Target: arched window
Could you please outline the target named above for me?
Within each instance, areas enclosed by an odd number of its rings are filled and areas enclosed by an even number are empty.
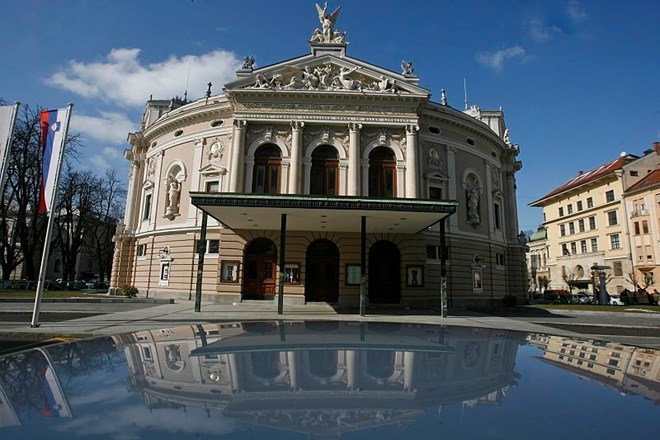
[[[279,187],[281,163],[281,151],[276,145],[270,144],[265,144],[258,148],[255,154],[255,158],[253,178],[253,193],[262,194],[279,194]]]
[[[385,147],[378,147],[372,151],[369,157],[369,197],[393,198],[396,194],[396,161],[393,152],[389,149]]]
[[[315,149],[312,155],[311,182],[310,194],[318,195],[337,195],[338,158],[336,149],[330,146],[325,145]]]

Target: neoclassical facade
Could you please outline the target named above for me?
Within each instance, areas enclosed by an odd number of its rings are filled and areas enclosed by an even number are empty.
[[[429,91],[421,87],[411,62],[403,62],[400,74],[348,56],[345,35],[327,18],[309,40],[310,54],[255,69],[253,57],[246,57],[234,80],[224,86],[222,95],[212,95],[210,86],[206,97],[193,102],[149,100],[138,132],[129,134],[130,149],[125,152],[131,163],[125,219],[117,229],[112,291],[118,291],[123,285],[135,285],[143,296],[191,299],[198,288],[204,299],[224,303],[272,299],[280,292],[286,302],[301,303],[322,301],[344,305],[357,304],[362,286],[370,303],[416,307],[439,307],[441,285],[446,285],[449,307],[493,303],[506,294],[523,295],[527,291],[524,243],[519,242],[514,175],[521,167],[518,146],[510,142],[502,111],[486,111],[473,106],[462,111],[449,106],[443,90],[440,103],[431,101]],[[198,282],[198,265],[203,264]]]

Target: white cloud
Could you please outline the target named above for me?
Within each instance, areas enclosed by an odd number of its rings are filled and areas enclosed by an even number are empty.
[[[104,170],[110,168],[118,168],[118,166],[122,165],[129,162],[123,161],[123,153],[124,149],[117,147],[104,147],[100,154],[96,154],[92,155],[89,161],[93,166],[94,169],[100,170]]]
[[[68,66],[46,79],[47,84],[67,90],[86,98],[96,98],[122,106],[141,107],[151,95],[158,99],[166,99],[183,94],[188,76],[189,94],[192,98],[203,96],[206,89],[206,84],[210,81],[216,84],[216,91],[222,85],[235,77],[234,73],[241,63],[231,52],[217,50],[201,55],[186,55],[181,57],[171,56],[165,61],[143,65],[139,59],[140,49],[134,48],[118,48],[112,50],[102,62],[92,62],[70,61]]]
[[[547,25],[538,20],[532,20],[529,24],[529,28],[530,34],[533,40],[537,42],[542,43],[552,40],[554,36],[562,32],[561,28],[555,25]]]
[[[567,7],[567,12],[571,20],[575,23],[580,23],[587,20],[589,16],[585,9],[581,5],[578,0],[569,0]]]
[[[128,133],[137,130],[137,124],[130,120],[125,114],[116,112],[101,112],[100,117],[80,115],[73,112],[71,126],[72,131],[81,133],[85,139],[89,139],[116,144],[121,143],[125,143]]]
[[[506,49],[502,49],[492,53],[482,53],[477,55],[476,58],[478,62],[496,71],[501,71],[505,62],[519,58],[525,59],[525,49],[517,45]]]

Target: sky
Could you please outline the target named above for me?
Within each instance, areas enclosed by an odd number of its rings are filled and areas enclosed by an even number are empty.
[[[520,230],[535,230],[542,221],[542,209],[526,206],[578,174],[615,159],[623,152],[640,155],[660,139],[660,33],[658,26],[660,3],[643,0],[616,1],[610,0],[346,0],[330,3],[328,9],[342,6],[335,28],[347,32],[347,55],[399,72],[402,59],[411,61],[423,87],[430,91],[432,101],[439,102],[441,88],[446,90],[449,106],[464,109],[464,80],[469,104],[485,109],[503,109],[511,141],[519,146],[523,169],[516,174]],[[95,1],[71,0],[0,0],[3,21],[0,31],[0,97],[9,103],[17,101],[32,107],[57,108],[75,103],[70,132],[81,134],[86,146],[79,167],[99,171],[111,166],[127,177],[128,163],[122,156],[128,132],[137,131],[146,100],[182,96],[187,89],[188,99],[202,98],[210,80],[213,94],[221,93],[222,85],[234,79],[241,59],[248,54],[256,57],[256,68],[310,53],[307,41],[319,23],[314,1],[130,0]]]

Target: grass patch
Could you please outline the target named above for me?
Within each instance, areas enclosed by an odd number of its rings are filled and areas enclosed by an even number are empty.
[[[536,305],[525,306],[528,307],[542,309],[587,311],[602,312],[623,312],[646,313],[660,313],[660,307],[652,305],[630,305],[626,306],[606,305],[580,304],[538,304]]]
[[[99,294],[91,294],[79,291],[44,291],[42,298],[46,299],[67,298],[86,298],[90,297],[94,298],[98,298]],[[6,290],[0,290],[0,299],[28,299],[35,300],[36,291],[28,290],[29,291]]]

